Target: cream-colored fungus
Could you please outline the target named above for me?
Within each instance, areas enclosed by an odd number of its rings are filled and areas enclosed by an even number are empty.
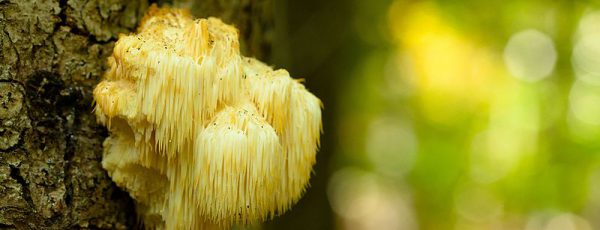
[[[147,228],[181,229],[225,228],[233,224],[253,224],[283,213],[299,200],[307,186],[318,147],[321,128],[321,101],[284,70],[275,70],[257,60],[240,56],[237,30],[215,18],[193,20],[185,10],[153,7],[144,18],[135,34],[121,36],[115,45],[105,78],[94,90],[97,119],[109,128],[111,134],[104,143],[104,156],[102,164],[116,184],[126,190],[135,199],[138,214]]]

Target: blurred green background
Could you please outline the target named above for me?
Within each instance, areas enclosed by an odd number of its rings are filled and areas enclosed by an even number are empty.
[[[310,189],[302,200],[290,212],[266,224],[265,229],[511,229],[544,230],[600,229],[600,3],[596,1],[442,0],[432,1],[306,0],[302,1],[275,1],[276,28],[273,37],[272,64],[289,70],[294,77],[305,78],[308,88],[324,101],[324,135]]]

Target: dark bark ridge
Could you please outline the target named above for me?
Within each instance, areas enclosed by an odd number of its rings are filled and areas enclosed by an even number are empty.
[[[22,0],[0,1],[0,43],[2,50],[0,57],[0,228],[32,229],[99,228],[121,229],[131,225],[131,200],[113,184],[100,164],[102,153],[102,141],[106,135],[106,130],[97,125],[91,111],[91,88],[96,84],[105,68],[105,59],[110,53],[118,34],[133,30],[138,20],[145,10],[147,3],[141,0],[131,1],[122,0],[102,1],[89,0],[47,1]]]

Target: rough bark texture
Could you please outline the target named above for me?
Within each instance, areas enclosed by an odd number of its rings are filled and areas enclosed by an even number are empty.
[[[102,142],[107,135],[106,130],[97,124],[91,110],[93,101],[91,91],[100,78],[106,67],[105,58],[110,54],[119,33],[126,33],[134,29],[150,2],[143,0],[0,0],[0,229],[56,229],[89,228],[121,229],[132,227],[136,220],[131,199],[114,185],[101,166]],[[268,32],[272,29],[272,19],[269,5],[266,0],[246,1],[236,1],[226,4],[216,0],[210,1],[175,1],[173,5],[192,6],[196,16],[216,16],[239,26],[246,54],[264,58],[269,52],[270,37]]]

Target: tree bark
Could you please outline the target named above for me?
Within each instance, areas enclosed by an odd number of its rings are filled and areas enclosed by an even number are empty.
[[[60,229],[83,228],[125,229],[134,227],[136,222],[132,201],[127,194],[116,187],[101,166],[102,142],[107,135],[107,130],[97,124],[92,112],[92,89],[99,81],[106,66],[106,57],[110,55],[118,34],[132,31],[150,3],[144,0],[0,0],[0,229]],[[270,4],[268,0],[246,0],[232,1],[226,4],[216,0],[175,1],[158,1],[159,4],[193,7],[192,11],[197,17],[216,16],[240,28],[240,37],[244,54],[265,59],[270,51],[270,32],[273,28]]]

